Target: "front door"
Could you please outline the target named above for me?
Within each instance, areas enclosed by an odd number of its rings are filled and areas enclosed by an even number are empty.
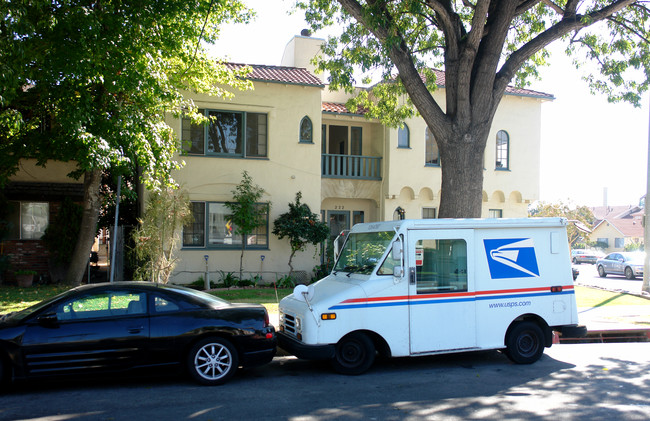
[[[476,339],[475,300],[473,290],[473,256],[467,252],[472,250],[472,230],[409,230],[408,237],[409,296],[410,322],[410,350],[412,354],[449,350],[471,349],[476,347]]]

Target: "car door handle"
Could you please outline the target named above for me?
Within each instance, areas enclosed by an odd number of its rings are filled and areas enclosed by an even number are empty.
[[[140,327],[132,327],[128,328],[128,333],[132,334],[136,334],[141,332],[144,328],[143,326],[138,326]]]

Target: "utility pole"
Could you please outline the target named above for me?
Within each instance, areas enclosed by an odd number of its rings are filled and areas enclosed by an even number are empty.
[[[647,249],[650,247],[650,231],[648,228],[648,224],[650,224],[650,206],[648,206],[648,199],[650,199],[650,107],[648,107],[649,111],[648,120],[648,161],[646,165],[646,180],[645,199],[643,202],[643,251],[644,249],[643,257],[643,285],[640,290],[650,293],[650,282],[648,281],[650,278],[650,250]]]

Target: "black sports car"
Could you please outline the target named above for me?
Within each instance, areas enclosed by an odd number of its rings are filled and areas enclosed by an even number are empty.
[[[276,351],[276,335],[265,308],[256,304],[233,304],[209,294],[183,287],[142,282],[122,282],[80,286],[65,292],[22,311],[2,316],[0,320],[0,380],[6,383],[13,379],[31,378],[56,375],[109,372],[151,366],[184,366],[192,378],[203,384],[211,385],[224,383],[232,377],[239,366],[250,366],[270,362]]]

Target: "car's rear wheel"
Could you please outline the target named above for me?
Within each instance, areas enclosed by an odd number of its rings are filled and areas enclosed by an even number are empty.
[[[628,267],[627,267],[625,269],[625,275],[626,279],[631,280],[635,279],[635,276],[633,271],[632,268]]]
[[[225,383],[234,375],[238,367],[238,356],[235,347],[227,340],[223,338],[214,337],[204,339],[198,342],[193,346],[188,355],[187,365],[190,376],[199,383],[207,385],[216,385]]]
[[[506,354],[510,360],[518,364],[529,364],[533,363],[539,359],[543,353],[544,349],[544,334],[541,328],[536,323],[530,322],[521,322],[516,325],[509,333],[506,340]]]
[[[597,269],[599,276],[604,278],[605,276],[606,278],[607,274],[604,269],[602,265],[599,265]]]
[[[331,362],[332,367],[339,373],[350,375],[357,375],[361,374],[369,369],[375,360],[376,352],[375,347],[371,339],[365,334],[358,332],[344,336],[337,344],[334,357]]]
[[[574,257],[573,259],[573,263],[576,264],[578,264],[577,258]]]

